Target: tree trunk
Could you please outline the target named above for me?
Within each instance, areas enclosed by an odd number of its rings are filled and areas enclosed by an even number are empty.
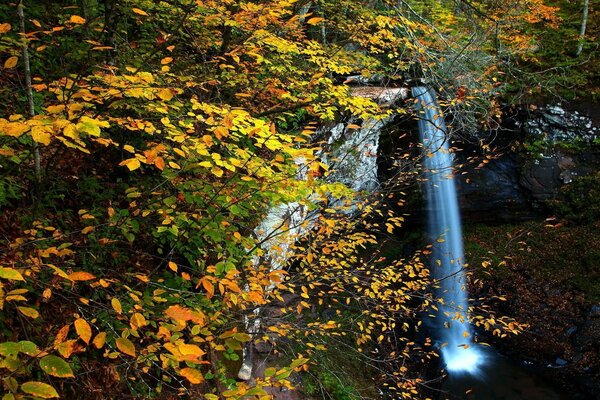
[[[579,41],[576,53],[576,56],[580,56],[582,52],[584,43],[588,17],[589,9],[589,0],[584,0],[581,28],[580,30]]]
[[[28,111],[29,117],[33,117],[35,114],[35,110],[32,89],[32,83],[30,62],[28,48],[28,42],[26,39],[25,20],[24,13],[24,0],[20,0],[17,7],[20,24],[20,29],[24,40],[22,48],[22,53],[25,71],[25,82],[26,96],[28,104]],[[38,185],[41,181],[41,175],[40,154],[38,142],[33,141],[33,151],[34,159],[35,179]]]
[[[106,44],[112,48],[108,52],[108,57],[107,64],[114,66],[117,64],[116,31],[116,5],[114,0],[104,0],[104,31],[106,39]]]

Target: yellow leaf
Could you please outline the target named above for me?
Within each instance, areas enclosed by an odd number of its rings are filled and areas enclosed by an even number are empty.
[[[95,279],[95,276],[87,272],[81,271],[77,271],[79,272],[74,272],[68,275],[68,279],[72,281],[84,281],[91,280]]]
[[[132,8],[132,11],[137,14],[140,15],[144,16],[148,16],[148,14],[144,11],[138,8]]]
[[[74,321],[74,323],[75,329],[80,338],[88,345],[92,336],[92,331],[90,325],[84,319],[80,318]]]
[[[171,261],[168,264],[169,269],[170,269],[175,272],[177,272],[178,268],[177,264]]]
[[[69,20],[69,22],[76,24],[84,24],[86,21],[86,19],[80,16],[76,15],[72,15]]]
[[[161,60],[161,64],[164,65],[171,63],[173,60],[173,58],[171,57],[166,57]]]
[[[215,167],[211,169],[211,171],[214,175],[218,177],[222,177],[223,175],[223,171],[222,169],[218,167]]]
[[[139,168],[140,168],[141,164],[139,160],[136,158],[132,158],[125,160],[120,163],[119,166],[125,166],[131,171],[133,171]]]
[[[172,161],[168,161],[170,162],[168,163],[171,168],[176,169],[181,169],[181,167],[176,163]]]
[[[68,124],[64,129],[63,131],[63,135],[72,139],[79,139],[79,134],[77,128],[75,124]]]
[[[46,110],[51,114],[57,114],[63,112],[65,109],[65,105],[63,104],[59,105],[53,105],[46,107]]]
[[[107,336],[106,332],[100,332],[94,339],[92,343],[97,349],[101,349],[104,345],[106,340],[106,336]]]
[[[159,91],[157,95],[158,95],[159,98],[165,101],[169,101],[173,98],[173,94],[171,90],[167,88],[164,88]]]
[[[53,265],[49,264],[47,266],[54,270],[55,274],[63,278],[68,279],[69,279],[69,276],[61,269]]]
[[[17,137],[19,137],[26,132],[31,128],[27,125],[22,123],[16,122],[10,122],[0,126],[1,130],[1,132],[8,136]]]
[[[36,310],[32,308],[26,307],[17,307],[18,310],[24,315],[33,319],[35,319],[39,317],[39,312]]]
[[[49,145],[51,141],[52,126],[37,125],[31,128],[31,134],[32,138],[35,142],[40,143],[45,145]]]
[[[120,302],[117,298],[112,298],[111,300],[111,304],[113,308],[118,314],[122,314],[122,306]]]
[[[21,273],[14,269],[10,268],[8,268],[0,267],[0,278],[7,279],[7,280],[24,281],[24,279]]]
[[[194,384],[198,384],[204,381],[204,380],[203,376],[201,372],[193,368],[184,368],[179,371],[179,374],[187,379],[190,383]]]
[[[118,349],[123,353],[130,356],[134,357],[136,356],[136,352],[134,344],[129,340],[126,338],[121,338],[123,337],[116,339],[115,343]]]
[[[323,21],[324,19],[325,18],[318,17],[314,17],[307,20],[306,23],[310,25],[316,25]]]
[[[18,57],[14,56],[7,59],[4,64],[4,68],[10,69],[13,68],[17,65],[18,61]]]

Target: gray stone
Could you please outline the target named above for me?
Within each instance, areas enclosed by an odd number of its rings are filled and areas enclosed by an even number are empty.
[[[542,107],[537,109],[524,124],[524,129],[526,133],[544,140],[549,143],[564,141],[581,140],[588,143],[597,138],[596,132],[597,128],[593,126],[591,118],[580,114],[576,112],[569,112],[557,105]]]
[[[555,359],[555,364],[559,366],[564,366],[568,364],[569,363],[565,360],[559,357]]]

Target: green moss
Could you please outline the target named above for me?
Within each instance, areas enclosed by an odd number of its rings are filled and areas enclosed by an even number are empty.
[[[576,178],[571,184],[564,186],[561,190],[561,195],[559,199],[548,202],[549,205],[556,214],[561,217],[577,223],[593,223],[600,220],[600,173],[596,173],[598,174]]]

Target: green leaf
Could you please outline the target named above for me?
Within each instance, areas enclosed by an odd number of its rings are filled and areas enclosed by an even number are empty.
[[[40,352],[40,350],[36,344],[30,341],[21,341],[18,343],[20,348],[20,352],[30,356],[37,356]]]
[[[3,342],[5,343],[0,343],[0,355],[7,356],[16,356],[20,352],[21,348],[19,344],[15,342]]]
[[[57,356],[53,355],[48,355],[40,360],[40,366],[44,372],[50,375],[61,378],[74,377],[73,371],[72,370],[68,363],[61,358]]]
[[[264,396],[268,396],[269,394],[263,389],[258,387],[254,387],[246,392],[244,395],[246,396],[255,395]]]
[[[233,335],[233,337],[234,339],[240,342],[246,342],[250,341],[252,337],[248,334],[244,333],[237,333]]]
[[[0,278],[2,278],[10,280],[14,280],[23,281],[25,280],[21,274],[21,273],[14,269],[10,268],[8,268],[0,267]]]
[[[21,390],[26,393],[32,395],[42,398],[46,399],[47,398],[58,398],[59,396],[55,389],[51,386],[41,382],[31,381],[25,383],[21,386]]]

